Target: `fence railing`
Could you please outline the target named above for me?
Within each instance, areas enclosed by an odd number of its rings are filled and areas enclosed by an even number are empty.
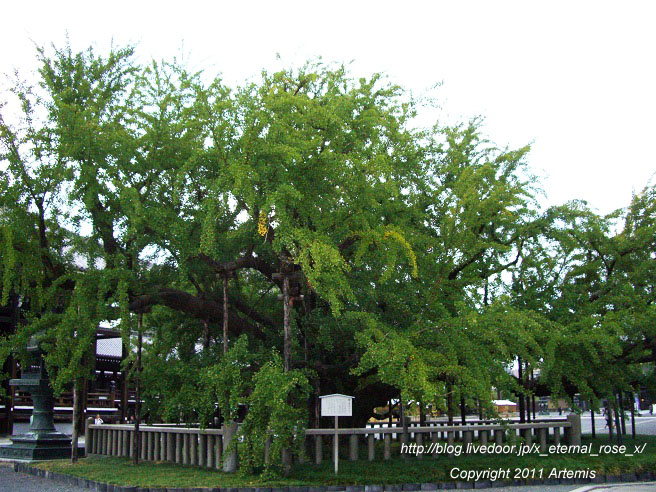
[[[484,422],[471,424],[445,425],[441,422],[423,426],[411,426],[405,436],[399,427],[377,427],[330,429],[305,429],[306,444],[313,440],[311,456],[316,464],[323,462],[324,441],[327,436],[339,441],[342,437],[348,439],[348,460],[359,460],[361,441],[366,440],[368,461],[376,460],[375,439],[383,439],[383,460],[391,460],[392,438],[397,435],[403,444],[409,444],[408,439],[414,439],[415,450],[422,449],[423,453],[416,452],[418,457],[426,456],[428,450],[435,457],[447,450],[452,456],[457,433],[461,434],[462,447],[457,447],[458,455],[472,452],[472,445],[477,438],[481,445],[505,445],[513,435],[522,437],[525,444],[530,445],[535,444],[540,453],[548,453],[549,444],[581,445],[581,424],[579,415],[571,414],[565,419],[537,421],[528,423]],[[140,426],[140,459],[146,461],[167,461],[185,465],[199,466],[218,469],[222,464],[224,471],[235,471],[237,464],[233,450],[229,456],[222,456],[230,441],[236,435],[237,425],[233,424],[221,429],[207,429],[176,427]],[[86,453],[112,456],[133,457],[133,445],[136,434],[133,425],[94,425],[89,418],[86,427]]]
[[[446,432],[443,428],[449,426],[454,426],[459,428],[455,431],[454,438],[457,442],[461,439],[462,431],[461,426],[503,425],[504,423],[512,423],[513,421],[498,419],[476,419],[468,420],[464,423],[461,421],[455,421],[450,425],[447,420],[427,419],[423,426],[436,427],[435,431],[440,432],[442,439],[447,439]],[[367,424],[367,428],[379,429],[380,428],[392,428],[397,430],[392,433],[392,439],[398,438],[402,428],[400,421],[393,421],[392,423],[379,421],[380,422],[371,422]],[[533,420],[528,424],[537,423],[546,423],[567,422],[567,418],[561,418],[555,419],[537,419]],[[408,423],[408,430],[411,438],[414,438],[414,429],[421,426],[417,421]],[[374,436],[377,441],[382,438],[382,434]]]
[[[139,458],[143,461],[167,461],[179,464],[216,468],[220,466],[223,448],[223,429],[208,429],[173,427],[166,428],[141,425],[139,429],[140,442],[139,451]],[[94,420],[89,419],[86,426],[85,443],[86,453],[122,457],[134,458],[134,441],[136,437],[136,432],[133,425],[121,425],[107,424],[95,425],[90,423]]]

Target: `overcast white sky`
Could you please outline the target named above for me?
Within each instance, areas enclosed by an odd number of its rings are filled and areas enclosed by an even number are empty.
[[[162,2],[132,1],[94,2],[86,1],[53,1],[8,2],[3,5],[3,27],[0,31],[0,73],[8,73],[17,68],[27,76],[34,67],[34,44],[64,44],[66,30],[74,49],[83,49],[92,44],[103,51],[111,44],[137,43],[140,59],[167,58],[186,52],[193,68],[221,74],[226,82],[236,84],[257,76],[261,69],[302,64],[308,58],[320,56],[326,61],[349,62],[355,76],[381,72],[418,95],[440,81],[444,84],[436,93],[443,107],[440,120],[453,122],[479,115],[485,116],[485,132],[498,145],[516,147],[533,141],[529,161],[535,172],[544,176],[545,206],[573,199],[585,199],[602,214],[629,203],[632,191],[641,191],[656,171],[653,139],[656,134],[656,2],[650,1],[434,1],[430,2],[346,1],[317,2],[307,1]]]

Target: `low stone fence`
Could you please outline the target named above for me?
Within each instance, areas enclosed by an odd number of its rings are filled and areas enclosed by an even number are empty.
[[[436,457],[440,454],[442,449],[448,449],[454,445],[456,434],[461,432],[462,436],[463,455],[472,450],[468,445],[473,443],[476,436],[482,445],[492,444],[503,445],[507,432],[519,433],[527,445],[532,445],[534,439],[540,453],[547,453],[549,441],[556,445],[561,444],[561,429],[563,433],[564,443],[571,445],[581,445],[581,432],[580,415],[573,414],[564,419],[525,423],[483,423],[471,425],[466,424],[408,427],[408,438],[415,440],[412,453],[419,457],[431,454]],[[357,460],[359,456],[359,446],[361,438],[366,438],[368,459],[372,461],[376,459],[375,452],[375,439],[381,436],[384,442],[383,459],[387,460],[391,459],[391,445],[392,437],[398,434],[405,445],[404,436],[400,427],[370,427],[362,429],[337,429],[338,436],[348,436],[349,444],[349,460]],[[314,459],[317,464],[322,462],[323,436],[335,436],[335,429],[306,429],[306,436],[314,436]],[[437,446],[441,439],[446,441],[446,448]]]
[[[223,449],[223,429],[207,429],[176,427],[163,428],[158,426],[148,426],[140,425],[139,432],[141,441],[139,458],[143,461],[167,461],[179,464],[199,466],[219,469]],[[133,425],[91,424],[92,418],[86,424],[85,445],[87,455],[97,454],[102,455],[133,458],[134,442],[136,433]]]
[[[511,435],[523,437],[523,443],[530,446],[534,444],[539,453],[547,453],[549,443],[576,446],[581,444],[581,424],[579,415],[573,414],[564,419],[525,423],[483,423],[452,425],[434,425],[410,427],[411,435],[404,436],[399,427],[378,427],[330,429],[309,429],[305,431],[306,441],[313,441],[313,461],[318,464],[323,461],[324,438],[348,439],[349,460],[358,460],[360,455],[359,444],[365,439],[367,447],[367,460],[376,460],[376,437],[383,439],[383,460],[391,460],[391,443],[393,434],[399,434],[403,445],[410,445],[407,439],[414,439],[410,453],[415,454],[419,458],[429,455],[436,457],[440,454],[454,455],[453,450],[458,449],[458,455],[474,452],[472,444],[476,438],[481,445],[492,445],[503,446]],[[140,459],[146,461],[167,461],[185,465],[192,465],[217,469],[222,465],[224,471],[236,471],[237,462],[234,450],[222,460],[222,454],[237,431],[237,425],[233,424],[221,429],[208,429],[150,426],[140,426],[141,443],[140,450]],[[136,434],[133,425],[93,425],[89,420],[86,426],[86,444],[87,454],[132,457],[133,444]],[[462,447],[454,448],[455,435],[459,432],[462,436]]]
[[[451,426],[451,427],[493,425],[503,425],[499,419],[477,419],[467,420],[464,424],[460,421],[454,421],[451,425],[445,420],[427,419],[424,424],[424,427],[436,427],[435,431],[440,432],[442,439],[446,439],[446,431],[441,428]],[[392,422],[391,426],[388,422],[384,422],[381,421],[367,424],[367,428],[377,429],[384,428],[393,428],[398,429],[392,435],[392,439],[398,439],[401,434],[402,428],[400,422]],[[560,418],[556,419],[537,419],[533,420],[528,424],[539,423],[544,423],[567,422],[567,418]],[[422,426],[416,422],[408,422],[408,430],[411,438],[414,438],[414,428]],[[461,436],[461,428],[455,431],[454,437],[456,441],[459,441]],[[377,439],[382,439],[382,434],[374,436]]]

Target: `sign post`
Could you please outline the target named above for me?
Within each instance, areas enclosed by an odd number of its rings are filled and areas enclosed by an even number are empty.
[[[335,420],[334,449],[334,466],[335,474],[338,474],[338,451],[339,447],[338,424],[338,420],[339,416],[352,416],[352,401],[355,397],[339,394],[328,395],[320,396],[321,404],[321,416],[334,416]]]

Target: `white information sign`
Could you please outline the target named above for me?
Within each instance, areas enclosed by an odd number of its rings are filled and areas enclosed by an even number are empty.
[[[333,442],[334,470],[336,475],[338,472],[338,464],[339,460],[338,453],[339,446],[338,423],[338,416],[352,416],[352,401],[355,397],[341,394],[332,394],[328,395],[320,396],[321,402],[321,416],[326,417],[334,417],[335,421],[335,432]]]
[[[332,394],[330,395],[320,396],[321,402],[321,416],[327,417],[334,416],[352,416],[352,401],[355,397],[339,394]]]

